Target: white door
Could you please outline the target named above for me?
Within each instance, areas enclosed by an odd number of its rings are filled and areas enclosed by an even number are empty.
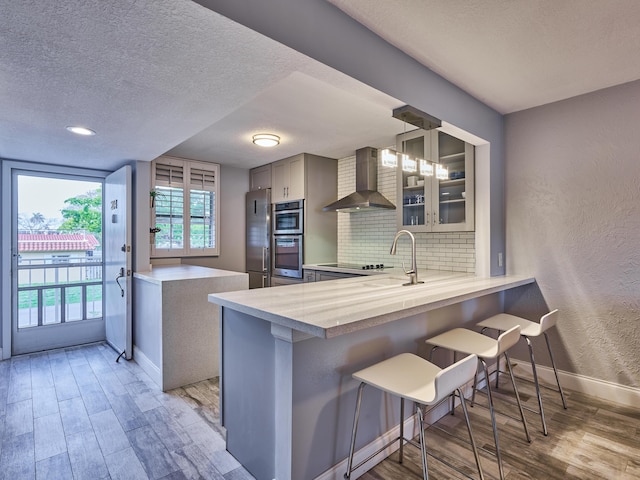
[[[125,166],[106,177],[104,199],[105,204],[104,233],[105,243],[104,247],[105,317],[105,330],[107,342],[119,353],[124,355],[126,359],[132,359],[132,306],[131,302],[132,270],[131,261],[132,257],[131,248],[131,166]]]

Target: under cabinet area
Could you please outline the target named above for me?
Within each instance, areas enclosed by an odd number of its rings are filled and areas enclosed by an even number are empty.
[[[397,200],[399,207],[397,217],[398,227],[417,232],[434,232],[473,231],[475,227],[474,188],[474,146],[438,130],[427,131],[420,129],[397,136],[397,148],[399,152],[405,153],[413,159],[423,159],[433,163],[433,176],[421,175],[419,161],[415,172],[408,172],[401,160],[398,165],[398,196]],[[438,167],[446,170],[442,170],[438,179]]]

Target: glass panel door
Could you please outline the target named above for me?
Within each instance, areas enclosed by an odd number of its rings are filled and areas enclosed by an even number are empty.
[[[14,201],[13,216],[13,278],[12,353],[17,354],[85,343],[104,339],[102,268],[102,182],[69,177],[51,177],[29,173],[13,172]]]

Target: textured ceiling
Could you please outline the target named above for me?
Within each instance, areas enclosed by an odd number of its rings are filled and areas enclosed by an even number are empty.
[[[130,160],[150,160],[164,153],[244,167],[255,166],[304,151],[334,157],[348,156],[361,146],[387,146],[403,127],[389,112],[402,103],[189,0],[59,0],[55,2],[0,0],[0,158],[113,169]],[[640,45],[640,0],[448,0],[328,0],[422,63],[501,112],[511,112],[640,78],[640,62],[635,61]],[[265,130],[282,135],[282,144],[274,149],[259,149],[249,142],[251,135]],[[70,124],[86,125],[99,133],[92,137],[74,137],[64,129]]]
[[[62,0],[54,2],[0,0],[0,157],[12,159],[113,169],[130,160],[150,160],[164,153],[246,167],[255,166],[304,151],[333,156],[351,155],[355,149],[401,132],[402,124],[391,117],[391,110],[401,103],[189,0]],[[251,135],[265,130],[283,135],[283,143],[276,149],[259,149],[250,142]],[[66,132],[65,125],[81,124],[97,131],[94,137],[78,137]],[[362,133],[345,139],[347,131]]]
[[[328,0],[381,37],[480,100],[502,113],[510,113],[635,80],[640,78],[640,64],[637,60],[640,49],[640,0],[447,0]]]

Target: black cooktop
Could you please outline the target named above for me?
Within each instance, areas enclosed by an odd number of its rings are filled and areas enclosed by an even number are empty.
[[[360,264],[338,263],[331,264],[323,264],[320,266],[324,266],[336,268],[340,268],[356,270],[380,270],[385,268],[385,265],[381,263],[375,264]]]

